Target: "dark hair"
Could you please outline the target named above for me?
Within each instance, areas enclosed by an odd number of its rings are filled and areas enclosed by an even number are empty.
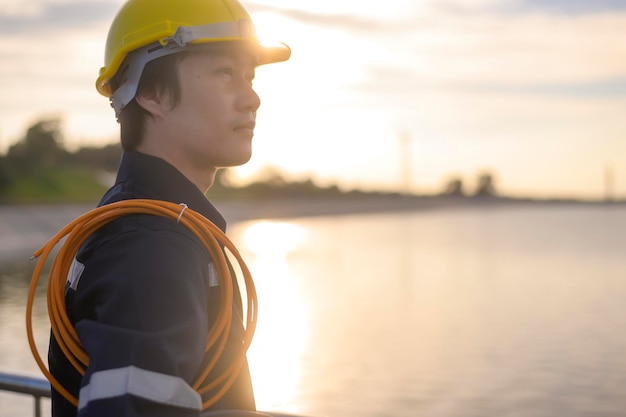
[[[178,65],[185,55],[185,51],[163,57],[150,62],[144,67],[138,86],[136,94],[156,94],[169,93],[171,97],[171,102],[173,108],[179,103],[181,93],[178,75]],[[152,115],[139,105],[134,98],[124,108],[119,115],[121,146],[126,151],[131,151],[136,149],[143,139],[144,132],[145,120]]]

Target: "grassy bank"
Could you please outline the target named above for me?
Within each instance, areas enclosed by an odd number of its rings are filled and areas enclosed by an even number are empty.
[[[0,194],[0,201],[5,204],[22,204],[84,202],[98,201],[107,187],[99,183],[94,172],[83,168],[59,168],[52,170],[36,170],[24,175],[13,177]]]

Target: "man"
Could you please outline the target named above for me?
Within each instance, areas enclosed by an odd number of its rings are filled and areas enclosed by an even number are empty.
[[[206,391],[193,389],[195,381],[212,358],[212,349],[205,353],[208,332],[219,310],[220,292],[212,261],[199,240],[183,226],[164,217],[135,214],[117,219],[97,231],[82,245],[71,268],[66,289],[66,309],[90,361],[83,375],[73,367],[52,335],[48,357],[51,374],[79,401],[77,406],[53,389],[52,408],[53,417],[77,416],[199,416],[207,399],[217,398],[208,410],[256,410],[247,363],[223,395],[217,387]],[[219,168],[243,164],[249,160],[259,98],[251,86],[256,65],[288,60],[290,53],[288,46],[262,47],[257,41],[249,15],[238,0],[129,0],[119,11],[109,30],[103,67],[97,81],[97,91],[110,98],[121,128],[121,141],[124,151],[115,184],[104,196],[99,205],[139,198],[186,204],[224,230],[226,221],[205,197]],[[233,319],[225,351],[200,388],[214,381],[241,349],[243,331],[241,297],[234,279]]]

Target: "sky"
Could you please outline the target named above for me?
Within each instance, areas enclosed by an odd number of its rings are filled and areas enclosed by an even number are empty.
[[[490,173],[499,192],[513,196],[603,198],[608,194],[626,199],[626,0],[388,0],[382,3],[353,0],[244,0],[262,40],[286,42],[293,50],[290,61],[259,67],[254,85],[263,101],[258,113],[252,161],[230,172],[233,182],[245,183],[273,168],[298,181],[311,177],[320,185],[337,184],[346,189],[407,190],[420,193],[438,192],[453,178],[460,178],[471,193],[479,175]],[[60,116],[67,148],[116,143],[119,129],[107,99],[97,93],[93,84],[103,63],[104,45],[109,25],[123,0],[0,0],[0,153],[19,140],[34,121]]]

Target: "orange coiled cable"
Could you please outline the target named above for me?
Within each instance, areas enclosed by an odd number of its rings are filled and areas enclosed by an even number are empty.
[[[34,253],[33,258],[39,258],[32,276],[26,308],[26,327],[29,344],[34,357],[40,369],[56,390],[74,405],[78,407],[78,399],[68,392],[54,377],[47,368],[38,352],[33,336],[32,319],[34,296],[38,281],[46,260],[52,251],[63,238],[67,237],[54,259],[48,276],[47,297],[48,312],[53,334],[63,352],[73,366],[84,376],[89,359],[66,312],[65,303],[65,285],[74,258],[83,242],[98,229],[107,223],[120,217],[131,214],[143,214],[156,215],[170,218],[182,224],[198,237],[209,253],[215,266],[220,283],[221,305],[217,318],[209,330],[205,351],[215,348],[215,353],[192,386],[201,394],[217,388],[214,395],[202,404],[203,409],[209,408],[223,396],[235,380],[245,360],[245,355],[252,340],[256,325],[257,301],[256,291],[250,272],[235,246],[221,230],[203,216],[181,204],[155,200],[136,199],[117,202],[94,209],[76,219],[67,225]],[[222,354],[227,340],[232,318],[233,280],[225,255],[221,248],[220,244],[230,251],[237,261],[242,272],[246,288],[247,300],[247,313],[244,338],[240,352],[224,371],[205,386],[201,386]]]

